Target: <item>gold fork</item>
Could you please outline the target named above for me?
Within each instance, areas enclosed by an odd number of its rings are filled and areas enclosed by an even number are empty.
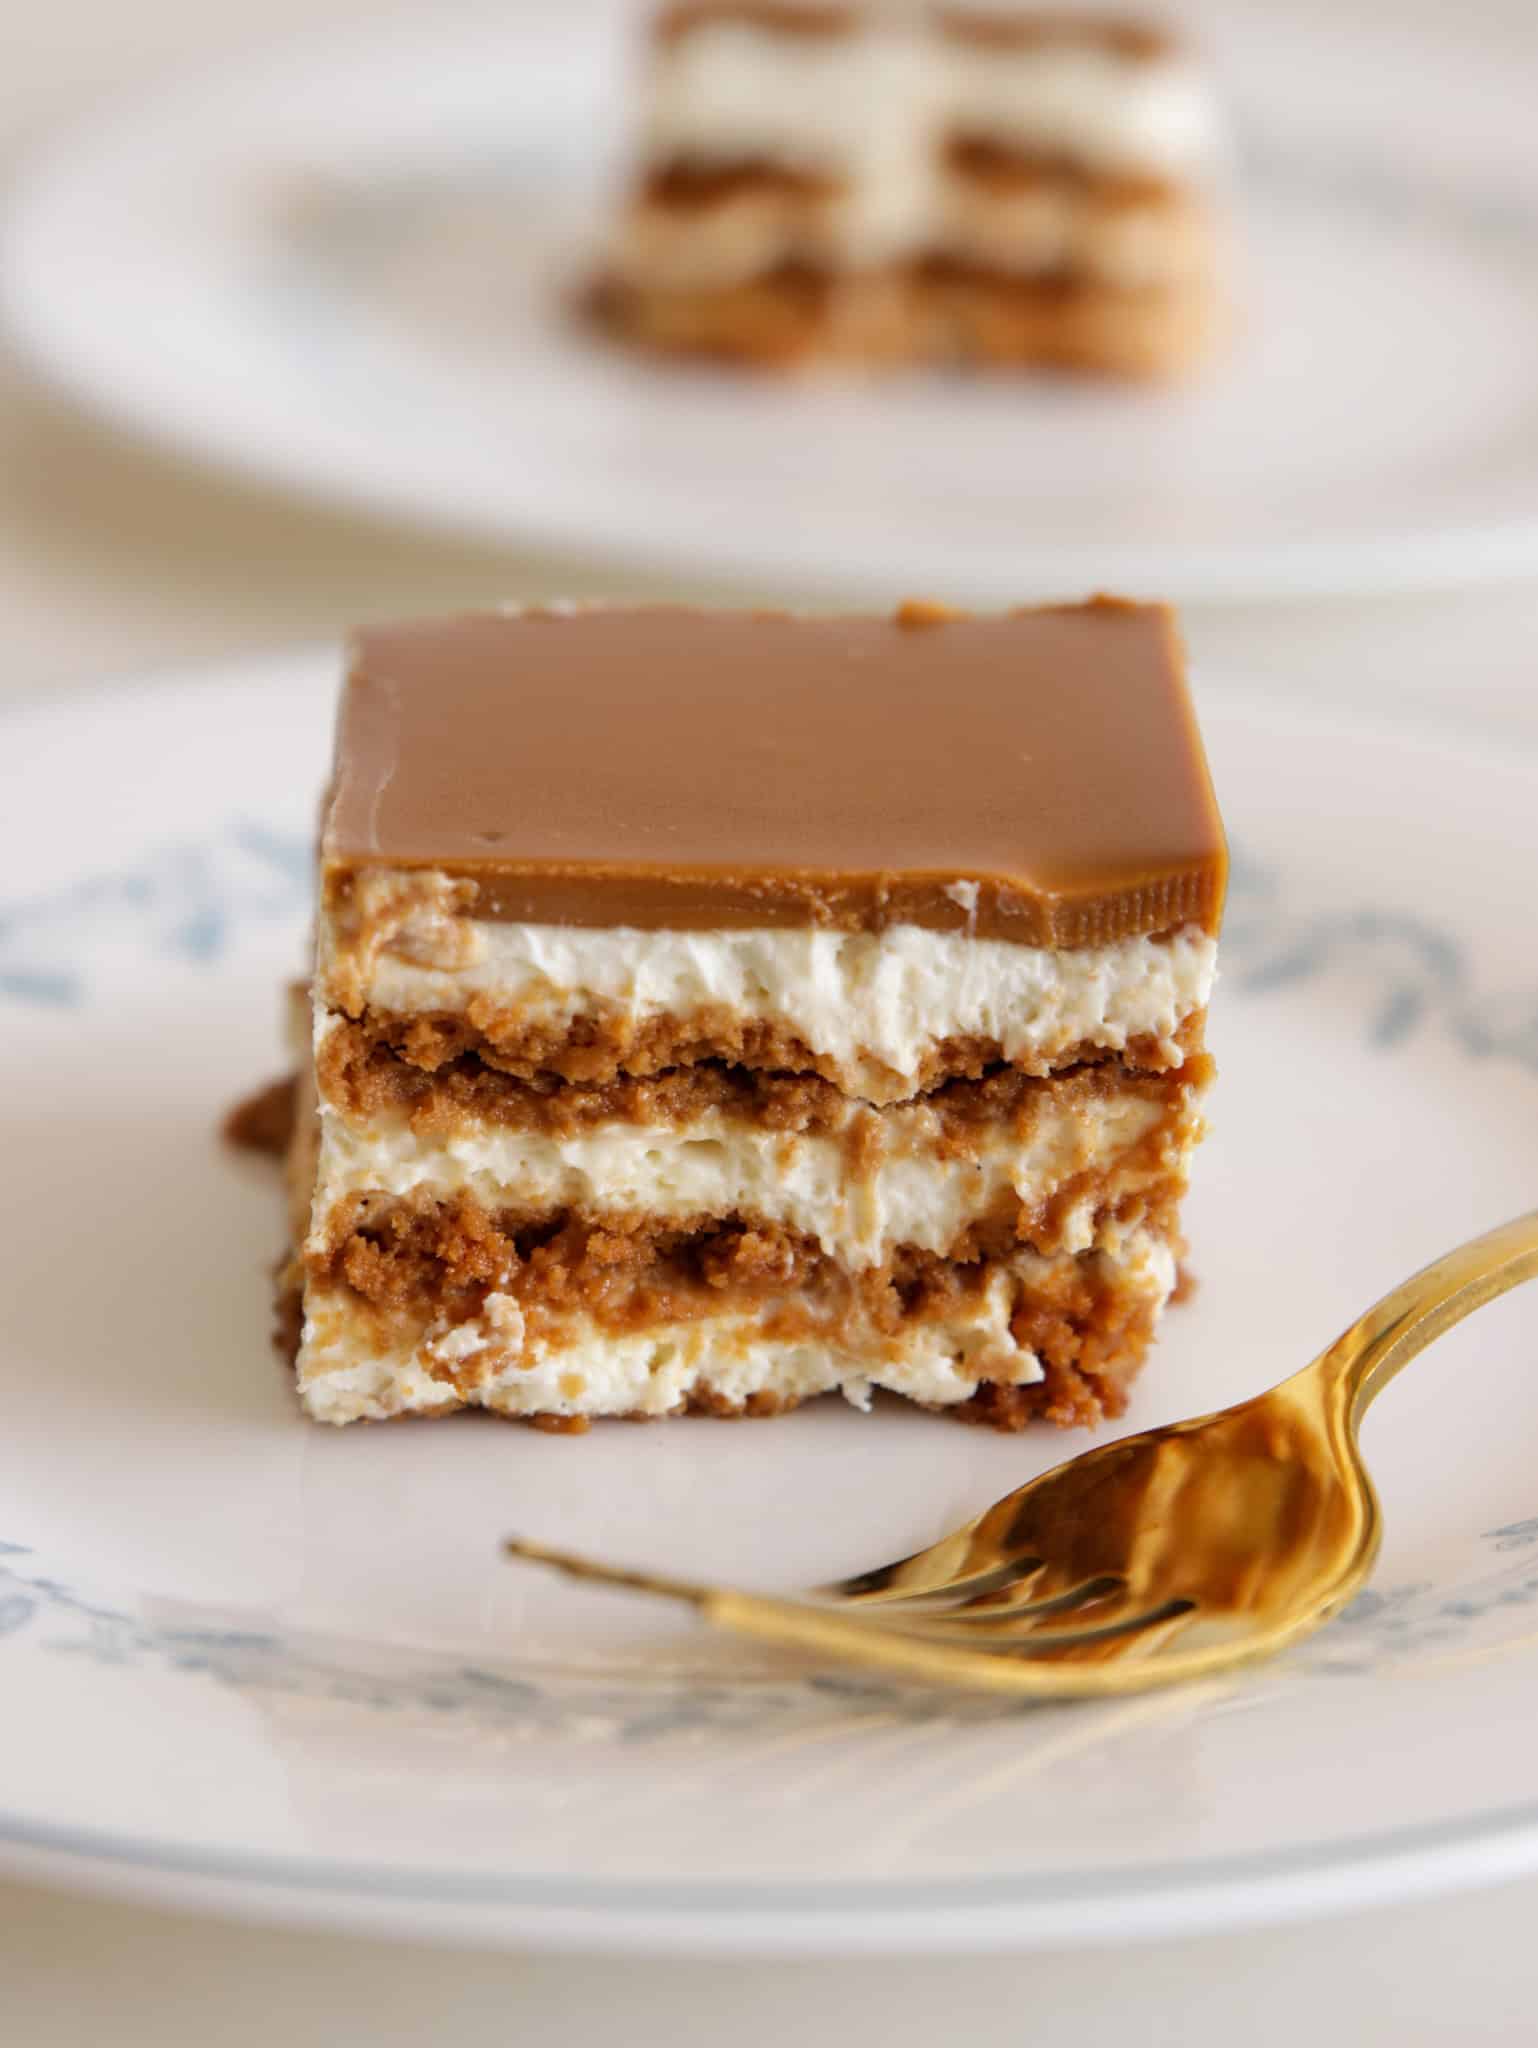
[[[1380,1545],[1382,1513],[1358,1446],[1358,1422],[1369,1404],[1413,1357],[1474,1310],[1538,1273],[1538,1211],[1485,1234],[1439,1259],[1373,1306],[1314,1362],[1270,1391],[1224,1411],[1132,1436],[1081,1455],[1021,1487],[948,1536],[909,1557],[838,1582],[803,1600],[771,1597],[604,1565],[530,1541],[509,1540],[508,1553],[573,1575],[689,1603],[708,1621],[783,1646],[885,1668],[911,1679],[1046,1697],[1119,1694],[1211,1675],[1292,1644],[1335,1614],[1364,1583]]]

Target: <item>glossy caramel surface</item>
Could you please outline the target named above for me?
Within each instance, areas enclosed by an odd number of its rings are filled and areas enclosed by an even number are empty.
[[[1106,600],[976,619],[914,605],[894,617],[822,618],[661,608],[479,614],[372,628],[357,635],[339,718],[335,771],[322,842],[329,886],[366,867],[435,869],[476,883],[475,916],[515,921],[686,928],[799,924],[877,930],[900,921],[1041,945],[1080,946],[1219,921],[1226,870],[1224,839],[1185,682],[1178,631],[1166,608]]]

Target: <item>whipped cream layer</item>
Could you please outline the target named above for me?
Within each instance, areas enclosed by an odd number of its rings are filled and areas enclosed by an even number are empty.
[[[1014,48],[952,36],[924,53],[936,57],[935,76],[923,95],[931,127],[1035,155],[1065,158],[1095,170],[1150,173],[1176,179],[1205,177],[1216,165],[1222,146],[1217,108],[1204,73],[1188,56],[1176,51],[1133,55],[1096,42],[1052,39]]]
[[[643,158],[654,165],[685,161],[698,165],[765,163],[837,178],[844,188],[827,215],[828,232],[839,248],[857,247],[866,260],[880,260],[910,246],[914,223],[928,210],[929,150],[913,129],[924,86],[921,42],[902,33],[807,37],[769,33],[744,22],[720,21],[697,29],[658,52],[651,72],[642,143]]]
[[[1216,969],[1216,939],[1194,924],[1169,937],[1137,937],[1102,947],[1052,950],[899,924],[879,933],[800,929],[672,931],[480,922],[443,910],[418,914],[404,895],[398,923],[372,925],[366,945],[350,943],[323,917],[319,933],[317,999],[357,1016],[365,1008],[392,1016],[478,1011],[501,1030],[526,1025],[564,1031],[594,1017],[640,1027],[661,1018],[721,1017],[778,1028],[800,1039],[846,1092],[873,1102],[897,1101],[921,1087],[924,1067],[948,1039],[978,1038],[997,1043],[1006,1061],[1040,1073],[1077,1045],[1122,1052],[1134,1038],[1152,1040],[1169,1066],[1180,1065],[1179,1027],[1207,1005]],[[418,894],[443,877],[411,877]]]
[[[755,1127],[713,1111],[681,1126],[613,1124],[572,1136],[486,1125],[419,1138],[399,1117],[361,1128],[329,1109],[324,1113],[310,1248],[323,1251],[337,1206],[359,1195],[471,1197],[492,1212],[642,1216],[667,1221],[722,1216],[786,1227],[813,1239],[829,1257],[856,1271],[879,1264],[901,1245],[945,1255],[965,1231],[1013,1195],[1034,1211],[1082,1176],[1084,1189],[1032,1237],[1041,1249],[1080,1252],[1094,1244],[1098,1213],[1107,1203],[1183,1174],[1202,1125],[1193,1105],[1185,1106],[1154,1145],[1145,1142],[1169,1112],[1161,1100],[1132,1093],[1042,1104],[1022,1137],[1001,1126],[965,1152],[942,1149],[934,1113],[920,1106],[849,1113],[875,1126],[856,1160],[840,1135],[802,1135]]]
[[[1036,155],[1068,158],[1089,168],[1185,177],[1206,173],[1221,151],[1217,110],[1202,70],[1178,51],[1130,52],[1091,38],[1045,37],[1012,47],[943,33],[921,22],[868,22],[843,35],[798,35],[725,18],[700,24],[652,53],[642,152],[652,163],[773,163],[889,186],[888,210],[899,226],[923,200],[929,165],[946,137],[963,134]]]
[[[1024,1254],[994,1272],[966,1313],[921,1323],[894,1339],[848,1323],[792,1340],[771,1333],[771,1320],[786,1304],[615,1334],[599,1329],[579,1313],[534,1337],[513,1297],[492,1293],[476,1317],[383,1343],[344,1292],[310,1287],[297,1366],[300,1396],[313,1419],[338,1424],[474,1405],[512,1416],[666,1415],[703,1393],[730,1407],[766,1396],[788,1403],[836,1391],[861,1407],[879,1387],[938,1408],[970,1399],[983,1379],[1021,1386],[1043,1378],[1041,1360],[1010,1333],[1015,1287],[1052,1275],[1054,1262]],[[1158,1313],[1174,1288],[1175,1258],[1168,1244],[1154,1233],[1130,1232],[1113,1258],[1118,1286]]]

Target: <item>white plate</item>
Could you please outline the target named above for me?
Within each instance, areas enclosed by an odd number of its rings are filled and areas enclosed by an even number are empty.
[[[309,832],[330,722],[332,661],[311,656],[15,712],[4,720],[7,801],[0,819],[0,1013],[6,1057],[5,1311],[0,1333],[0,1868],[232,1912],[494,1942],[686,1951],[916,1951],[1130,1937],[1329,1910],[1538,1867],[1538,1512],[1537,1294],[1487,1309],[1414,1369],[1374,1416],[1368,1441],[1390,1528],[1374,1590],[1332,1631],[1240,1684],[1101,1707],[1030,1708],[908,1694],[884,1681],[778,1663],[624,1597],[570,1589],[497,1558],[509,1528],[661,1566],[789,1587],[896,1555],[1085,1441],[1050,1432],[1005,1439],[895,1406],[866,1419],[833,1402],[763,1426],[681,1423],[559,1439],[480,1419],[332,1432],[302,1422],[268,1342],[268,1263],[280,1234],[275,1176],[220,1150],[218,1112],[276,1061],[278,984],[300,961]],[[1538,1001],[1529,884],[1538,856],[1538,765],[1265,717],[1217,700],[1207,726],[1238,857],[1214,1035],[1223,1071],[1189,1216],[1201,1289],[1171,1319],[1127,1427],[1231,1401],[1302,1363],[1378,1293],[1441,1249],[1531,1203],[1538,1142]]]
[[[1191,390],[1169,394],[965,381],[753,383],[639,366],[577,334],[560,313],[627,119],[625,12],[537,7],[436,11],[426,23],[372,26],[164,94],[56,145],[20,182],[0,260],[5,316],[16,342],[48,376],[114,418],[198,456],[353,506],[496,540],[575,545],[698,573],[728,572],[805,589],[927,590],[985,603],[1105,585],[1203,598],[1406,586],[1532,570],[1538,560],[1538,160],[1527,90],[1538,48],[1520,25],[1472,33],[1467,11],[1422,29],[1348,8],[1224,9],[1213,26],[1247,164],[1245,327],[1230,359]]]

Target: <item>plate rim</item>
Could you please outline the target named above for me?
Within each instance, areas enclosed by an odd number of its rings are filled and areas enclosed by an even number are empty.
[[[728,1884],[667,1885],[545,1878],[471,1880],[446,1872],[405,1876],[363,1865],[203,1850],[171,1840],[57,1827],[0,1810],[0,1876],[47,1882],[126,1901],[152,1893],[158,1902],[213,1916],[401,1934],[433,1942],[587,1953],[836,1957],[902,1951],[931,1956],[1107,1946],[1313,1920],[1336,1910],[1365,1910],[1517,1879],[1538,1872],[1538,1801],[1465,1819],[1413,1824],[1351,1838],[1325,1859],[1311,1846],[1147,1867],[1133,1875],[1086,1872],[892,1887],[829,1887],[826,1900],[807,1884],[762,1885],[733,1904]]]
[[[617,568],[848,593],[895,592],[891,575],[868,560],[829,565],[816,549],[796,549],[792,535],[772,558],[728,522],[644,532],[631,515],[610,516],[597,498],[581,508],[531,500],[517,507],[450,503],[442,478],[426,487],[382,470],[363,477],[298,439],[280,445],[231,425],[204,394],[187,398],[145,376],[146,351],[120,340],[117,322],[81,315],[57,254],[56,229],[79,213],[82,195],[107,182],[124,149],[230,88],[233,63],[196,68],[70,123],[23,158],[0,205],[0,331],[16,358],[44,388],[121,433],[199,468],[309,505],[459,543],[594,554]],[[1209,543],[1032,544],[1018,578],[1026,593],[1050,594],[1082,585],[1161,588],[1179,601],[1232,603],[1475,588],[1530,573],[1538,566],[1538,515],[1453,518],[1427,528],[1384,528],[1374,534]],[[357,42],[323,29],[268,42],[250,54],[245,78],[276,88],[282,80],[316,74]],[[402,22],[383,22],[370,31],[373,47],[401,38]],[[583,10],[587,23],[617,8]],[[473,10],[456,16],[468,25],[485,16]]]

